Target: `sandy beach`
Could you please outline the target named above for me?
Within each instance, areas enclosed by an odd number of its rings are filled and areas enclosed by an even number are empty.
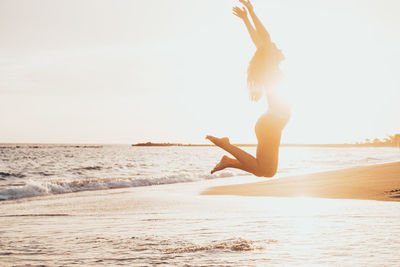
[[[260,182],[237,185],[219,186],[207,189],[201,194],[208,195],[230,195],[253,196],[293,197],[309,197],[326,198],[357,199],[387,201],[400,201],[400,162],[383,164],[371,166],[356,167],[347,169],[290,177],[282,179],[274,179]]]

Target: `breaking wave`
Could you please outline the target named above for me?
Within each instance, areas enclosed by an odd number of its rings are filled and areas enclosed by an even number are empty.
[[[28,180],[24,186],[15,186],[3,189],[0,189],[0,200],[8,200],[40,196],[87,191],[134,187],[147,186],[169,184],[197,181],[204,179],[231,177],[235,174],[228,172],[223,172],[218,175],[202,175],[195,177],[187,177],[180,175],[173,175],[161,178],[141,179],[136,178],[132,179],[126,178],[103,178],[85,179],[70,181],[51,180],[39,181]]]

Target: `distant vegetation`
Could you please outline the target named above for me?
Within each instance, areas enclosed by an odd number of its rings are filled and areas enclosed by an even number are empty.
[[[375,146],[394,147],[400,147],[400,134],[395,134],[393,135],[389,135],[388,137],[381,139],[377,138],[371,139],[367,138],[362,142],[356,143],[356,145],[367,146]]]

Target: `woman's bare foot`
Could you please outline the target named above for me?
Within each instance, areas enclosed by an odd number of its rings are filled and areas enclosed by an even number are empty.
[[[230,144],[229,138],[225,137],[221,138],[218,138],[213,136],[207,135],[206,138],[207,139],[209,140],[217,146],[222,148],[225,147]]]
[[[224,155],[220,161],[214,168],[211,172],[211,174],[216,173],[214,172],[220,171],[228,167],[232,167],[232,166],[234,159],[229,158],[228,156]]]

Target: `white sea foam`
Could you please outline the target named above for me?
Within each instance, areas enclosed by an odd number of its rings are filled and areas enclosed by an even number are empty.
[[[180,175],[172,175],[164,177],[149,179],[130,179],[122,178],[86,179],[70,181],[49,180],[45,181],[41,180],[41,181],[28,180],[24,186],[15,186],[0,190],[0,200],[8,200],[47,195],[68,193],[84,191],[99,190],[122,188],[146,186],[169,184],[188,182],[201,180],[201,178],[209,179],[214,178],[231,177],[235,174],[228,172],[223,172],[215,176],[207,175],[203,175],[203,177],[187,177]]]

